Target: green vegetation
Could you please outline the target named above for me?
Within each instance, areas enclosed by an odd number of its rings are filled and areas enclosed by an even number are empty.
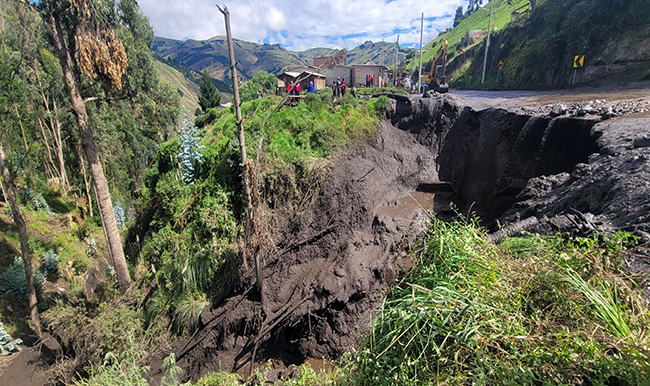
[[[428,384],[432,383],[465,384],[573,384],[584,382],[591,384],[643,384],[650,375],[650,358],[647,346],[648,311],[643,306],[634,283],[627,280],[617,268],[622,261],[621,249],[616,245],[593,242],[587,247],[577,247],[558,238],[533,236],[508,239],[498,247],[490,244],[475,223],[446,223],[433,218],[430,232],[423,241],[422,252],[415,256],[416,267],[388,296],[375,322],[364,349],[355,360],[354,384]]]
[[[271,95],[275,94],[277,83],[277,79],[274,75],[270,74],[265,71],[260,71],[254,75],[251,79],[242,86],[240,90],[240,98],[242,102],[247,102],[257,98],[261,91],[261,95]]]
[[[488,1],[483,6],[464,18],[455,28],[443,32],[435,39],[424,46],[423,61],[423,71],[425,71],[424,66],[427,65],[434,55],[444,43],[446,39],[449,45],[448,52],[448,61],[451,61],[466,50],[471,47],[461,41],[470,30],[480,30],[486,33],[488,29],[490,9]],[[493,4],[492,26],[495,31],[501,29],[511,21],[511,12],[526,13],[530,7],[530,0],[492,0]],[[419,56],[414,53],[412,57],[407,58],[407,72],[415,74],[416,79],[419,63]],[[477,43],[472,43],[474,47]]]
[[[232,109],[211,113],[214,123],[205,126],[201,134],[200,162],[192,162],[192,180],[184,179],[187,175],[180,137],[161,145],[147,173],[136,224],[130,231],[127,249],[130,255],[140,255],[139,267],[155,266],[159,285],[147,307],[146,320],[150,323],[162,315],[168,316],[177,332],[191,331],[196,327],[199,315],[209,299],[227,289],[236,280],[239,261],[238,235],[241,231],[243,205],[238,163],[239,152],[236,135],[235,117]],[[323,182],[319,178],[323,162],[345,146],[376,134],[378,117],[386,115],[388,100],[385,96],[366,104],[349,95],[332,104],[331,89],[317,94],[307,95],[304,102],[292,107],[282,107],[266,121],[280,97],[259,98],[242,104],[246,141],[249,145],[248,157],[260,160],[255,170],[258,187],[267,187],[265,204],[272,210],[279,210]],[[259,141],[263,153],[257,154]],[[147,280],[151,280],[151,273],[147,273]],[[265,73],[259,79],[269,78]]]
[[[200,108],[198,101],[198,96],[200,92],[197,84],[182,73],[173,67],[160,60],[156,59],[154,63],[161,82],[165,82],[176,88],[181,97],[180,102],[181,105],[193,112]]]
[[[643,15],[650,5],[648,0],[619,1],[599,0],[572,0],[568,1],[550,0],[539,0],[528,20],[511,24],[492,35],[485,85],[480,85],[483,62],[483,42],[467,55],[471,63],[465,67],[457,66],[460,70],[452,79],[452,86],[464,88],[515,89],[532,89],[564,87],[570,86],[573,71],[572,64],[575,55],[586,55],[587,64],[598,62],[605,65],[614,61],[619,52],[618,41],[634,40],[647,35],[646,27],[647,19]],[[631,79],[641,80],[645,74],[625,74]],[[504,61],[504,69],[500,72],[497,65],[500,59]]]
[[[211,78],[205,69],[202,73],[199,84],[199,104],[204,112],[209,111],[207,110],[220,106],[221,96],[213,83]]]

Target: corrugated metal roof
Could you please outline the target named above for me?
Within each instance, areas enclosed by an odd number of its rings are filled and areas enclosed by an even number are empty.
[[[279,75],[287,75],[295,78],[296,77],[297,77],[301,74],[298,72],[292,72],[289,71],[285,72]]]
[[[304,71],[302,74],[315,75],[313,76],[323,77],[324,79],[325,75],[322,74],[317,72],[311,71]]]

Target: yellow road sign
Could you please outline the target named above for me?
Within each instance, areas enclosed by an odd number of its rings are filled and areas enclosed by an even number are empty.
[[[500,60],[498,64],[498,68],[501,72],[502,68],[503,70],[504,64],[503,60]]]
[[[578,55],[574,57],[573,68],[580,68],[584,67],[584,63],[585,57],[584,55]]]

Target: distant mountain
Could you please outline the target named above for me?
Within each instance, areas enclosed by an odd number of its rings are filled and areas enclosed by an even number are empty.
[[[153,52],[168,63],[177,63],[196,72],[207,70],[211,76],[229,86],[231,82],[228,69],[230,64],[228,57],[227,44],[224,36],[217,36],[204,41],[190,40],[182,41],[159,37],[155,37],[152,48]],[[238,70],[243,79],[249,79],[259,71],[264,70],[270,73],[276,74],[296,66],[310,66],[314,57],[330,56],[334,54],[337,50],[326,48],[313,48],[298,52],[289,51],[278,44],[260,44],[234,39],[234,46],[235,56],[238,62]],[[346,61],[346,65],[361,64],[371,61],[380,64],[393,65],[395,53],[395,44],[386,42],[373,43],[369,41],[349,51]],[[412,49],[400,47],[399,52],[399,59],[403,60]]]
[[[200,107],[198,102],[199,88],[196,83],[186,77],[183,73],[159,60],[155,60],[154,63],[155,67],[158,72],[160,80],[163,82],[171,84],[178,91],[181,96],[181,104],[191,111],[193,113],[196,109]]]

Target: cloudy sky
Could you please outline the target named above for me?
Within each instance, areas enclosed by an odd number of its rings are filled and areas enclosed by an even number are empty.
[[[298,51],[313,47],[352,48],[368,40],[394,42],[399,34],[401,45],[413,47],[419,42],[420,16],[424,11],[424,41],[428,42],[437,36],[439,31],[451,26],[457,5],[467,6],[467,0],[269,0],[235,0],[225,3],[230,11],[233,36],[239,39],[261,43],[279,43],[291,50]],[[140,6],[149,17],[157,35],[168,38],[201,40],[225,33],[224,18],[215,5],[215,0],[139,0]]]

